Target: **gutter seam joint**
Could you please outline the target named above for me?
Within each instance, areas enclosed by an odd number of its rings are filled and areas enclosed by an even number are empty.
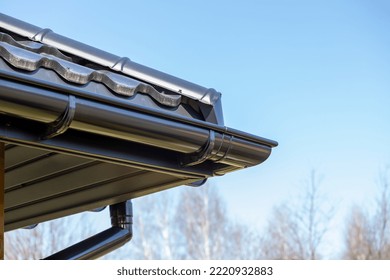
[[[64,133],[70,126],[71,122],[73,121],[76,109],[76,97],[72,95],[69,95],[68,99],[68,103],[66,108],[64,112],[53,122],[49,124],[48,125],[45,133],[41,138],[42,140],[46,140],[57,136]]]

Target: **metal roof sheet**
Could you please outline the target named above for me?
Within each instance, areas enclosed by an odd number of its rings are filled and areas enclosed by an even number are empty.
[[[84,85],[92,81],[103,84],[115,93],[126,96],[132,96],[137,93],[147,94],[159,103],[166,106],[175,107],[179,105],[181,101],[181,96],[177,94],[165,94],[156,90],[151,86],[134,79],[105,70],[96,70],[71,62],[71,60],[56,49],[42,44],[29,41],[16,42],[10,35],[0,32],[0,57],[16,68],[28,71],[35,71],[42,67],[53,70],[65,80],[77,84]]]
[[[147,83],[162,88],[168,92],[179,94],[209,105],[214,105],[220,101],[221,93],[211,88],[207,88],[193,83],[134,62],[126,57],[120,57],[110,53],[60,35],[47,28],[41,28],[0,13],[0,26],[7,30],[28,38],[33,41],[49,45],[60,50],[87,60],[115,71],[119,72]]]

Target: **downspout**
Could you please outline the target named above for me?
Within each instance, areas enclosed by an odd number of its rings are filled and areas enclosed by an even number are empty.
[[[110,205],[110,214],[112,227],[87,239],[69,247],[44,259],[45,260],[83,260],[96,259],[122,246],[131,240],[132,236],[133,213],[131,200],[112,205]]]

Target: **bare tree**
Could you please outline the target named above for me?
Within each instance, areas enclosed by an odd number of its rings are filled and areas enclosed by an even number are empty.
[[[224,201],[221,197],[216,186],[208,185],[203,187],[188,189],[182,192],[179,199],[176,216],[176,222],[179,227],[179,231],[182,237],[181,250],[183,254],[182,258],[187,259],[252,259],[257,257],[256,245],[259,241],[258,235],[248,226],[233,220],[229,214]]]
[[[92,230],[89,226],[83,227],[78,226],[81,224],[86,225],[83,221],[88,218],[83,214],[77,215],[38,224],[35,228],[29,229],[20,229],[8,232],[5,235],[5,259],[14,260],[26,260],[41,259],[61,250],[79,241],[92,235]]]
[[[367,211],[365,212],[358,207],[352,209],[348,223],[346,234],[344,258],[349,259],[390,259],[390,188],[389,184],[388,169],[387,171],[382,172],[379,179],[380,193],[376,201],[374,213],[370,216]]]
[[[380,181],[379,181],[381,192],[379,197],[377,200],[377,210],[374,218],[375,238],[376,242],[375,247],[376,249],[377,259],[390,259],[390,184],[388,174],[389,170],[385,170],[380,176]]]
[[[133,202],[135,207],[134,234],[133,240],[129,244],[105,257],[107,259],[127,259],[131,258],[140,259],[248,259],[257,256],[253,244],[258,241],[255,234],[248,227],[233,221],[229,216],[223,200],[220,196],[215,186],[206,185],[199,188],[184,187],[172,196],[170,192],[164,192],[137,199]]]
[[[227,259],[246,258],[248,243],[244,242],[248,239],[249,232],[245,226],[235,222],[230,218],[224,202],[214,186],[203,186],[205,187],[188,189],[182,192],[179,198],[175,222],[176,221],[181,236],[180,245],[183,259]]]
[[[260,258],[267,259],[277,259],[281,260],[296,259],[303,259],[303,246],[301,238],[298,231],[297,219],[291,216],[291,211],[286,204],[282,204],[274,208],[274,209],[265,232],[265,233],[261,239],[260,246]]]
[[[224,235],[225,243],[229,244],[226,251],[225,259],[241,259],[250,260],[259,258],[259,252],[260,236],[257,230],[248,225],[243,224],[239,222],[234,222],[230,221],[227,234]]]
[[[374,244],[372,231],[369,219],[367,214],[359,207],[355,206],[352,210],[348,221],[347,232],[345,243],[346,247],[343,258],[348,259],[362,260],[366,259],[370,259],[373,255],[374,250],[373,245]]]
[[[189,189],[181,193],[179,200],[175,221],[179,229],[182,234],[181,245],[184,249],[182,258],[193,259],[220,259],[224,253],[223,234],[226,230],[227,222],[224,206],[215,189],[205,186],[206,187]]]
[[[320,192],[320,179],[313,169],[306,184],[303,198],[295,205],[290,202],[284,203],[274,208],[271,218],[263,236],[260,248],[262,258],[269,259],[317,259],[321,258],[319,247],[322,243],[324,236],[329,229],[329,223],[333,215],[333,207],[326,204],[325,196]]]
[[[121,248],[103,257],[105,259],[139,259],[143,260],[164,259],[173,259],[177,258],[175,249],[176,245],[175,239],[177,235],[176,230],[176,226],[174,223],[174,216],[176,205],[175,197],[171,195],[168,190],[163,192],[154,194],[138,198],[133,200],[134,210],[134,215],[133,236],[132,240]]]

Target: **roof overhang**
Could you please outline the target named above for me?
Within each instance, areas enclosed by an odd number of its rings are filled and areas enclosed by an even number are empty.
[[[121,58],[40,28],[0,14],[0,141],[5,142],[5,229],[10,230],[84,211],[93,209],[182,185],[203,181],[208,178],[259,164],[268,158],[276,142],[224,126],[219,93]]]

